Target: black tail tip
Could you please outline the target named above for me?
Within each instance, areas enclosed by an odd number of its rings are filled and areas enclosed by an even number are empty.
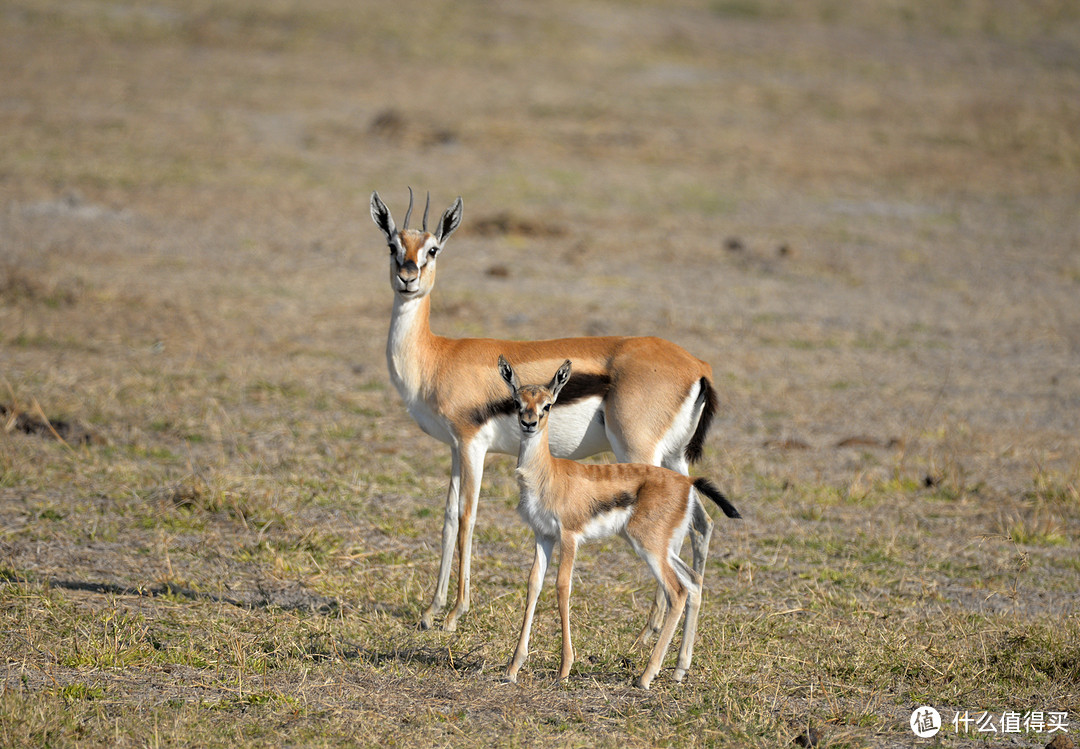
[[[693,482],[694,487],[701,493],[707,496],[714,501],[727,517],[735,519],[741,519],[741,515],[735,507],[717,487],[712,482],[702,476]]]

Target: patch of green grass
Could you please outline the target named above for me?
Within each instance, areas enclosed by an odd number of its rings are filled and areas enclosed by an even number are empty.
[[[66,685],[59,689],[58,695],[67,702],[85,700],[105,699],[106,693],[102,688],[81,683],[74,683]]]
[[[1015,543],[1022,545],[1043,546],[1058,546],[1065,545],[1068,541],[1062,522],[1056,517],[1046,513],[1036,512],[1023,517],[1015,517],[1002,519],[1000,523],[1000,529],[1003,535]]]

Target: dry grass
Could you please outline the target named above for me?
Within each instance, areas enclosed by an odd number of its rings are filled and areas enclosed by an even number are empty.
[[[1080,218],[1080,19],[1073,3],[783,3],[770,0],[525,4],[175,3],[12,2],[0,9],[0,590],[0,745],[308,745],[783,746],[812,723],[828,746],[910,746],[910,710],[923,702],[943,711],[1055,710],[1080,715],[1077,524],[1080,519]],[[406,184],[431,192],[440,208],[461,193],[466,219],[445,255],[434,302],[435,328],[450,335],[664,334],[713,363],[724,406],[699,472],[720,480],[747,520],[722,526],[713,543],[695,665],[684,686],[660,676],[649,694],[628,688],[643,656],[628,651],[652,590],[617,542],[585,550],[575,591],[577,664],[567,685],[554,685],[559,640],[550,590],[542,598],[532,656],[517,688],[499,683],[521,615],[531,540],[517,517],[509,458],[489,458],[474,567],[475,606],[457,634],[414,629],[433,582],[449,454],[414,427],[389,385],[382,354],[391,293],[366,198],[377,187],[396,212]],[[990,737],[991,744],[1044,746],[1046,734]],[[947,728],[942,745],[975,743]]]

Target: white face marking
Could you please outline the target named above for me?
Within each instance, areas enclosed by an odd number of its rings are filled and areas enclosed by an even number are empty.
[[[424,244],[418,254],[417,263],[419,267],[423,268],[429,261],[434,262],[438,252],[438,244],[434,236],[428,236]],[[435,250],[435,255],[432,254],[432,250]]]

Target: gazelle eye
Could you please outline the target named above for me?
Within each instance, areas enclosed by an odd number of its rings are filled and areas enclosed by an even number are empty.
[[[439,248],[436,246],[432,246],[428,251],[428,256],[431,258],[435,258],[439,251]]]
[[[545,413],[549,411],[551,407],[551,404],[546,404],[543,409],[543,413],[544,411]]]

